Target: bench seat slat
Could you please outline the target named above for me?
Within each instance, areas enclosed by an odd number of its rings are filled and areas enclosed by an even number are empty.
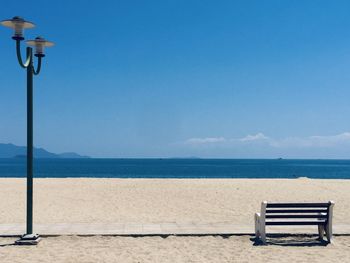
[[[266,214],[273,213],[327,213],[328,210],[326,209],[267,209],[266,212]]]
[[[267,208],[284,208],[282,207],[288,208],[290,208],[297,207],[295,208],[304,207],[310,208],[313,207],[317,208],[322,207],[326,207],[328,208],[330,204],[328,203],[267,203]]]
[[[283,221],[285,222],[279,221],[275,221],[277,222],[271,221],[266,221],[266,225],[325,225],[326,223],[326,221],[321,221],[321,220],[319,221]]]
[[[266,215],[266,218],[276,218],[274,219],[283,218],[315,218],[326,219],[329,217],[326,214],[318,215],[317,214],[313,215],[304,215],[306,214],[299,215],[301,214],[297,215],[289,215],[283,214],[281,215]]]

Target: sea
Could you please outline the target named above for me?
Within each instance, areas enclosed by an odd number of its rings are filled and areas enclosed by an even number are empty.
[[[350,160],[313,160],[271,159],[174,159],[161,158],[157,159],[103,159],[88,158],[84,159],[34,159],[34,177],[39,178],[78,178],[82,177],[93,178],[297,178],[301,177],[327,179],[350,179]],[[7,159],[0,159],[0,177],[26,177],[26,160],[23,158],[11,158]]]

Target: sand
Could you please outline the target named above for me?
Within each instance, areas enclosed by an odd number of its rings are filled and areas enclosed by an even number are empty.
[[[214,236],[200,237],[178,237],[170,236],[166,238],[158,237],[141,237],[137,238],[127,237],[89,237],[63,236],[46,238],[36,247],[25,247],[13,246],[14,238],[0,238],[0,262],[4,263],[25,262],[47,262],[64,263],[89,262],[93,263],[102,262],[119,262],[123,263],[134,262],[160,263],[195,262],[215,262],[219,263],[232,262],[246,263],[269,262],[306,262],[310,263],[319,262],[349,262],[350,254],[350,237],[335,237],[335,244],[326,246],[318,242],[315,238],[307,237],[277,238],[276,243],[265,246],[254,246],[250,236],[233,236],[226,238]]]
[[[34,222],[43,224],[62,223],[117,223],[202,222],[229,222],[242,225],[253,224],[253,214],[258,211],[262,200],[275,201],[321,201],[334,200],[336,204],[334,212],[334,224],[350,224],[350,180],[314,180],[304,179],[260,179],[196,179],[192,180],[170,179],[155,180],[139,179],[35,179],[34,190]],[[12,246],[14,238],[0,238],[0,262],[31,262],[35,260],[42,262],[288,262],[346,262],[346,258],[350,258],[350,236],[336,236],[334,244],[326,246],[309,236],[295,236],[271,239],[268,246],[254,246],[251,235],[223,237],[219,236],[189,237],[112,237],[95,236],[91,237],[71,236],[47,237],[36,247],[24,247]],[[25,179],[0,179],[0,224],[25,223]]]
[[[253,219],[253,214],[259,210],[261,201],[324,201],[335,200],[334,224],[350,224],[350,180],[321,180],[299,179],[270,180],[222,179],[190,179],[182,180],[162,179],[158,180],[142,179],[35,179],[34,188],[34,222],[39,223],[123,223],[127,222],[144,223],[173,222],[231,222],[237,224],[250,224]],[[25,179],[0,179],[0,224],[9,223],[25,223]]]

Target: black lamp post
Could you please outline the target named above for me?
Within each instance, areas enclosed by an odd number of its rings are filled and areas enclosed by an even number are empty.
[[[29,47],[26,48],[26,61],[23,63],[21,55],[21,43],[24,39],[23,34],[23,29],[32,28],[36,25],[28,21],[26,21],[22,18],[17,16],[11,19],[2,21],[0,23],[4,26],[14,29],[14,34],[12,39],[16,41],[16,52],[19,65],[27,70],[27,191],[26,224],[26,232],[15,244],[27,244],[36,245],[40,240],[39,234],[33,234],[33,75],[39,75],[41,68],[41,63],[44,56],[44,47],[49,47],[55,45],[51,42],[47,41],[41,37],[38,37],[33,40],[25,41],[30,46],[36,47],[34,55],[37,57],[37,66],[35,70],[33,59],[33,48]]]

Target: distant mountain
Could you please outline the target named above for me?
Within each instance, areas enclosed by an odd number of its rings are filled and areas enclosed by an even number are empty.
[[[17,146],[11,143],[7,144],[0,143],[0,158],[25,158],[26,154],[26,147],[24,146]],[[34,158],[90,158],[87,156],[82,156],[76,153],[72,152],[63,153],[59,154],[52,153],[42,148],[34,148]]]

